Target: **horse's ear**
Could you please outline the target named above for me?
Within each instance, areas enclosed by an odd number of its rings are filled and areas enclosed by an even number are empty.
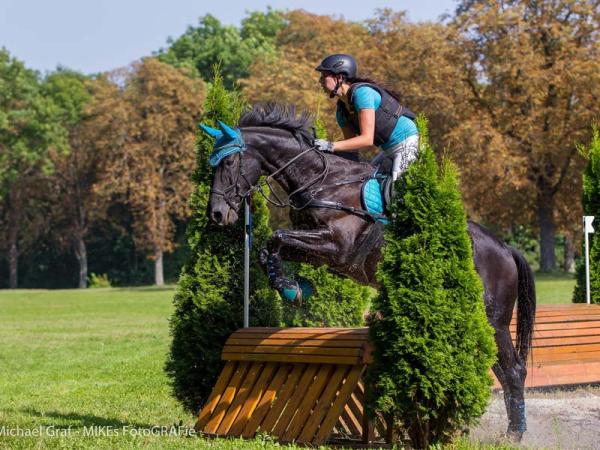
[[[232,139],[237,139],[238,135],[235,130],[230,127],[222,121],[218,120],[217,122],[223,133]]]
[[[219,139],[223,134],[221,131],[216,129],[200,123],[198,127],[211,136],[217,139]]]

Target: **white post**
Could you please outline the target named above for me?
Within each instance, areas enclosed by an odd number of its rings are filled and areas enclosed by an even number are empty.
[[[586,303],[591,305],[590,284],[589,259],[589,233],[593,233],[594,231],[592,224],[594,220],[594,216],[584,216],[584,225],[585,247],[585,260],[586,282]]]
[[[245,328],[249,327],[249,292],[250,270],[250,236],[251,230],[249,197],[247,196],[244,201],[245,219],[245,225],[244,232],[245,238],[244,261],[244,310],[243,327]]]

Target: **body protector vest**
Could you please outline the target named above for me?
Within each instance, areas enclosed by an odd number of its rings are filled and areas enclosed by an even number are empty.
[[[375,145],[380,146],[386,143],[389,139],[400,117],[405,116],[413,120],[417,117],[407,108],[401,105],[397,99],[395,98],[383,88],[375,84],[363,82],[359,82],[351,85],[347,93],[351,110],[349,112],[343,101],[339,100],[337,106],[345,120],[347,125],[358,135],[360,134],[359,117],[353,106],[353,96],[356,89],[363,86],[367,86],[376,90],[381,96],[381,101],[380,105],[375,111],[375,124],[374,141]]]

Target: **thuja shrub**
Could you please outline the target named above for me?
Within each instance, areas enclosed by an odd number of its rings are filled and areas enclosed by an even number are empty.
[[[174,395],[190,412],[197,412],[208,397],[222,367],[220,356],[227,337],[235,330],[243,325],[243,256],[244,252],[243,217],[236,225],[224,228],[212,224],[208,219],[207,210],[212,179],[212,171],[207,161],[214,145],[214,140],[203,133],[198,133],[196,169],[193,175],[195,187],[191,200],[192,217],[188,225],[187,236],[190,249],[190,259],[183,265],[174,299],[174,312],[170,320],[172,341],[165,369],[171,380]],[[218,70],[215,70],[215,76],[209,88],[204,107],[205,114],[202,122],[215,128],[217,119],[229,124],[236,124],[246,104],[239,92],[226,90]],[[281,304],[277,296],[268,286],[267,278],[254,262],[251,267],[251,282],[250,314],[252,326],[278,326],[281,321]],[[253,197],[254,242],[252,262],[259,261],[255,249],[260,248],[271,233],[268,224],[268,211],[265,200],[259,195]]]
[[[589,161],[583,175],[583,190],[582,203],[584,214],[595,217],[594,226],[596,233],[589,234],[590,296],[592,303],[600,304],[600,238],[597,237],[600,232],[600,134],[598,128],[594,127],[591,141],[589,146],[581,146],[578,151]],[[573,295],[573,302],[578,303],[586,302],[586,292],[585,259],[581,258],[578,262],[576,272],[576,277],[577,281]],[[585,249],[582,247],[582,255],[585,255]]]
[[[396,431],[394,440],[403,441],[416,449],[449,442],[460,429],[475,422],[484,412],[489,399],[492,381],[489,371],[496,357],[493,331],[487,322],[483,302],[483,287],[474,267],[471,244],[467,229],[466,217],[459,192],[455,167],[447,161],[439,168],[432,150],[427,141],[426,123],[422,117],[419,121],[421,137],[419,157],[396,183],[396,193],[391,208],[394,220],[386,227],[382,261],[377,273],[381,288],[373,303],[374,314],[370,318],[370,336],[375,346],[374,362],[368,375],[370,388],[370,408],[389,417]]]

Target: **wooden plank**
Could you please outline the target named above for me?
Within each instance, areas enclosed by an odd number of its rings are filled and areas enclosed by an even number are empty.
[[[339,348],[331,347],[309,346],[231,346],[227,345],[222,352],[227,353],[260,354],[273,354],[294,355],[312,355],[335,356],[360,356],[363,351],[359,348]]]
[[[277,367],[277,363],[267,363],[261,373],[259,378],[255,384],[253,389],[244,403],[232,426],[231,427],[228,434],[234,436],[238,436],[242,435],[243,431],[264,393],[268,387],[274,372]]]
[[[347,408],[349,408],[353,415],[360,421],[363,416],[363,406],[362,402],[359,401],[355,391],[351,395],[347,404]]]
[[[589,321],[566,323],[561,323],[539,324],[534,324],[534,333],[538,331],[559,330],[574,329],[597,328],[600,327],[600,319],[595,321]]]
[[[534,348],[539,349],[549,347],[556,348],[556,347],[577,345],[586,344],[600,344],[600,334],[588,336],[570,337],[562,337],[552,338],[550,337],[542,339],[538,339],[534,340],[533,345]]]
[[[335,369],[325,389],[320,397],[319,396],[318,402],[300,435],[297,440],[300,442],[307,443],[312,441],[318,428],[331,405],[336,394],[341,387],[344,377],[346,377],[350,369],[349,366],[343,365],[338,365]]]
[[[574,364],[565,364],[550,366],[545,366],[541,368],[534,368],[530,369],[527,377],[525,387],[545,386],[593,383],[600,381],[600,361],[585,363],[578,362]]]
[[[229,431],[248,397],[264,366],[264,363],[255,363],[251,365],[243,379],[241,386],[235,395],[235,397],[215,434],[219,435],[229,435]]]
[[[237,362],[227,362],[225,365],[218,378],[208,400],[200,412],[196,423],[194,429],[198,432],[202,431],[212,415],[232,376],[237,366]]]
[[[301,400],[296,413],[282,437],[282,442],[296,441],[302,430],[322,393],[326,385],[330,380],[333,371],[335,367],[334,365],[322,365],[316,374],[314,380],[309,386],[307,391]],[[309,440],[305,442],[310,442],[310,438]]]
[[[316,355],[292,355],[270,354],[255,354],[233,353],[223,353],[222,358],[224,360],[235,361],[253,361],[276,362],[281,362],[305,364],[346,364],[353,365],[361,362],[363,358],[362,355],[358,356],[338,356]]]
[[[576,311],[571,314],[559,317],[546,317],[536,318],[535,323],[539,324],[558,323],[567,323],[585,321],[595,321],[600,320],[600,312],[596,312],[593,314],[584,314]]]
[[[570,353],[593,352],[600,352],[600,344],[582,344],[578,345],[568,345],[549,347],[541,347],[533,349],[534,359],[537,354],[539,359],[544,356],[549,354]]]
[[[314,364],[312,364],[307,366],[300,380],[297,384],[292,394],[287,402],[275,427],[273,428],[272,435],[277,437],[281,437],[287,429],[296,413],[301,402],[305,397],[306,393],[313,383],[314,377],[321,366]]]
[[[280,416],[290,397],[296,388],[301,375],[308,366],[306,365],[295,365],[291,371],[283,387],[264,420],[260,426],[261,430],[269,434],[271,434],[278,421]]]
[[[346,379],[344,384],[340,390],[338,395],[323,421],[319,430],[316,436],[313,440],[313,444],[320,444],[326,441],[329,436],[349,397],[355,389],[364,369],[364,365],[358,365],[353,367]]]
[[[600,366],[600,361],[593,362],[578,362],[571,364],[548,365],[541,367],[528,368],[528,375],[525,381],[525,388],[537,387],[567,385],[594,383],[599,382]],[[501,389],[500,383],[495,379],[494,389]]]
[[[353,436],[362,436],[362,422],[359,417],[356,417],[348,405],[347,402],[342,412],[342,416],[344,420],[349,426]],[[350,400],[350,398],[347,399]]]
[[[230,405],[233,400],[238,389],[242,382],[244,376],[249,368],[250,364],[246,363],[241,363],[236,367],[235,371],[223,393],[212,415],[207,424],[203,427],[202,432],[209,434],[215,434]]]
[[[271,407],[271,405],[275,399],[277,394],[287,378],[293,366],[289,364],[282,364],[284,365],[279,365],[276,373],[263,395],[250,419],[244,429],[241,435],[245,438],[252,438],[260,426]]]
[[[539,356],[533,355],[533,365],[529,364],[529,366],[553,365],[563,363],[561,362],[569,363],[579,361],[595,361],[600,359],[600,352],[581,352],[577,353],[564,353],[548,354]]]
[[[316,346],[330,348],[330,347],[355,348],[362,348],[368,340],[364,339],[325,339],[315,338],[299,340],[291,338],[276,338],[268,337],[263,339],[257,338],[231,338],[227,340],[227,346],[312,346]]]
[[[572,329],[570,328],[558,330],[544,330],[542,331],[534,330],[533,339],[534,342],[540,340],[551,338],[556,338],[563,337],[567,338],[571,337],[592,336],[600,336],[600,321],[598,327],[590,328]]]
[[[249,327],[247,328],[241,328],[235,331],[234,334],[266,333],[283,335],[288,334],[297,334],[308,333],[313,335],[318,334],[330,334],[335,333],[343,335],[361,334],[368,335],[369,331],[368,327],[347,328],[341,327],[290,327],[286,328],[272,327]]]

